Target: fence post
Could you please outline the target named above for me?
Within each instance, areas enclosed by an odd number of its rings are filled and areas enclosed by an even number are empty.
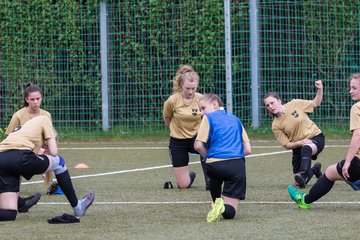
[[[107,46],[108,42],[107,25],[107,12],[106,3],[101,1],[100,6],[100,41],[101,63],[101,82],[102,104],[102,127],[103,131],[108,131],[109,129],[109,97],[108,90],[109,92],[108,85],[108,50]]]
[[[226,108],[229,113],[233,113],[233,104],[232,97],[233,99],[232,90],[232,56],[231,35],[231,21],[230,16],[231,18],[230,9],[230,0],[224,0],[224,10],[225,32],[225,44],[226,76]]]
[[[255,129],[259,127],[259,69],[259,44],[258,9],[258,0],[250,0],[250,8],[249,12],[250,18],[250,44],[251,66],[251,86],[252,118],[252,128]]]

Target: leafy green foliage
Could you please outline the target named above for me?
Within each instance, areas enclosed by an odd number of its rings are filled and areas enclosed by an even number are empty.
[[[99,55],[98,46],[99,42],[98,29],[98,8],[97,1],[93,0],[83,4],[69,0],[49,1],[39,0],[25,1],[0,1],[0,32],[0,44],[7,51],[1,51],[0,58],[5,65],[0,68],[0,75],[7,89],[4,89],[5,101],[4,106],[7,110],[3,119],[6,124],[13,113],[22,106],[23,88],[28,82],[34,82],[44,88],[44,94],[43,107],[51,112],[55,120],[61,121],[68,120],[76,120],[80,118],[91,120],[91,116],[98,115],[101,110],[101,100],[98,88],[100,81]],[[86,109],[89,114],[82,116],[76,113],[80,110]],[[72,98],[75,94],[81,101]],[[67,111],[58,111],[63,107]]]

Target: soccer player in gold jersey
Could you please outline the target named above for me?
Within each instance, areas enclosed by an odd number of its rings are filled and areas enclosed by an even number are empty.
[[[24,93],[24,107],[14,113],[6,130],[5,134],[8,135],[18,127],[22,125],[29,120],[37,116],[47,116],[51,121],[51,114],[45,110],[41,109],[41,105],[43,97],[42,89],[38,85],[30,83],[25,86]],[[18,212],[27,212],[32,205],[36,204],[39,200],[42,194],[38,192],[31,196],[26,198],[19,197],[18,206]],[[51,172],[47,172],[44,176],[45,189],[49,188],[51,180],[54,178],[54,174]],[[44,149],[40,149],[39,152],[41,154],[43,153]]]
[[[297,203],[299,207],[304,209],[309,208],[311,203],[316,201],[328,193],[334,185],[335,181],[347,181],[351,183],[360,180],[360,73],[355,73],[349,76],[350,82],[350,93],[352,100],[357,102],[351,107],[350,114],[350,131],[352,131],[352,136],[345,159],[328,167],[323,175],[319,178],[314,186],[310,190],[308,194],[302,192],[290,185],[288,187],[288,192],[291,198]]]
[[[71,179],[64,160],[58,153],[56,138],[56,133],[53,128],[51,120],[46,116],[39,116],[33,118],[17,128],[6,137],[0,144],[0,221],[11,221],[16,219],[18,210],[18,197],[20,189],[20,177],[30,180],[34,174],[41,174],[48,170],[54,171],[59,185],[63,191],[74,211],[75,216],[79,217],[84,215],[86,210],[92,203],[94,199],[94,193],[89,191],[83,199],[78,199],[74,190]],[[46,149],[45,154],[39,155],[37,154],[42,146]]]
[[[163,118],[165,123],[170,129],[170,134],[169,153],[176,179],[177,185],[180,189],[185,189],[191,186],[196,176],[195,172],[189,172],[188,164],[189,162],[189,153],[197,153],[194,148],[194,144],[201,120],[201,117],[198,104],[202,94],[198,93],[197,89],[199,82],[199,76],[191,66],[187,65],[183,65],[178,68],[173,81],[173,93],[165,102],[163,108]],[[201,161],[205,176],[206,188],[208,191],[208,178],[205,170],[204,169],[204,162]]]
[[[263,99],[267,109],[273,116],[272,130],[276,138],[284,148],[293,150],[292,162],[294,177],[296,183],[300,188],[304,188],[311,178],[315,174],[318,179],[321,175],[321,164],[318,162],[311,168],[311,160],[316,160],[318,155],[323,149],[325,145],[325,138],[323,134],[316,124],[309,118],[307,113],[313,112],[314,108],[319,106],[321,103],[323,95],[323,85],[321,80],[319,80],[314,83],[317,90],[315,98],[311,100],[294,99],[287,103],[283,104],[278,94],[271,92],[265,95]]]

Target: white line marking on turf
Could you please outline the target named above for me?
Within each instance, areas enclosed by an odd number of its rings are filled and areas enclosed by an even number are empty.
[[[59,150],[159,150],[168,149],[168,147],[60,147]],[[280,146],[253,146],[250,148],[259,149],[264,149],[283,148]],[[326,148],[346,147],[348,147],[348,145],[327,145]]]
[[[210,201],[174,201],[172,202],[168,201],[164,202],[160,202],[142,201],[144,202],[136,201],[131,201],[127,202],[123,201],[115,201],[113,202],[95,202],[92,204],[99,205],[126,205],[130,204],[145,205],[151,205],[168,204],[166,205],[173,204],[209,204],[212,202]],[[239,204],[270,204],[295,204],[294,202],[278,201],[280,202],[268,201],[240,201]],[[360,204],[360,202],[315,202],[311,204],[335,204],[333,205],[340,204]],[[66,202],[39,202],[36,204],[43,205],[67,205],[70,203]]]
[[[84,175],[76,176],[71,177],[71,179],[85,178],[90,177],[94,177],[110,175],[126,173],[133,172],[145,171],[150,170],[160,169],[165,168],[172,167],[172,165],[170,164],[168,165],[157,166],[151,167],[139,168],[137,169],[123,170],[111,172]],[[284,151],[281,151],[268,153],[256,154],[251,155],[247,156],[247,158],[263,156],[273,155],[285,153],[289,152],[292,150],[288,150]],[[38,183],[43,183],[43,180],[39,181],[35,181],[27,182],[22,183],[22,185],[26,185]],[[198,164],[201,162],[199,161],[195,161],[197,162],[190,162],[189,165]]]
[[[60,150],[157,150],[168,149],[168,147],[65,147],[61,148],[57,148]]]

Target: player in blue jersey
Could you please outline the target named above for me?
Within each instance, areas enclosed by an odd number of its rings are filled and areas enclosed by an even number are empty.
[[[201,113],[203,116],[195,143],[195,148],[205,159],[205,167],[210,179],[210,192],[213,202],[212,209],[207,216],[207,222],[214,222],[219,221],[221,215],[226,219],[232,219],[236,216],[236,211],[239,201],[245,199],[246,189],[246,179],[245,156],[251,153],[251,148],[249,139],[240,119],[232,114],[225,111],[221,100],[216,94],[205,94],[199,103]]]

